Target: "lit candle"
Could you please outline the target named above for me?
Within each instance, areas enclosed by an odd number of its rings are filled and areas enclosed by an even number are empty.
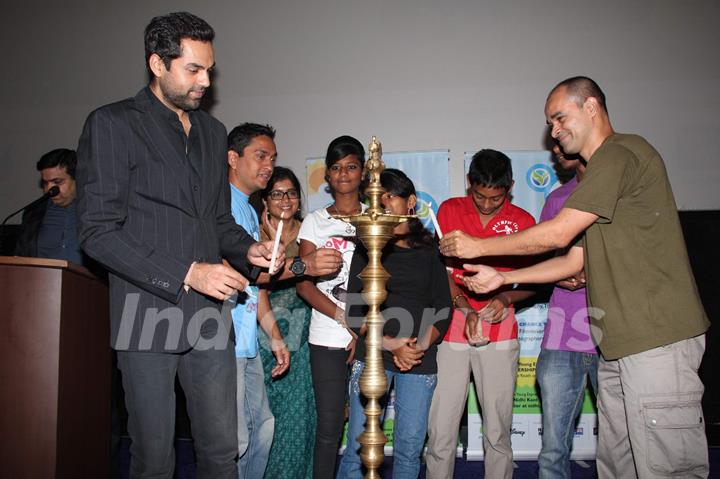
[[[284,210],[281,214],[281,218],[278,225],[274,242],[270,264],[269,269],[269,274],[275,274],[275,265],[279,248],[280,241],[282,233],[283,227],[283,223],[282,218],[284,214]]]
[[[443,235],[438,222],[435,214],[432,208],[432,203],[428,203],[428,209],[430,218],[439,239],[443,239]]]

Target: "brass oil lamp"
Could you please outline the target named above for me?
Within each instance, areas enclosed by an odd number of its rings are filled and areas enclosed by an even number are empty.
[[[359,382],[361,392],[368,400],[365,410],[366,420],[365,429],[357,441],[362,445],[360,456],[368,471],[365,476],[366,479],[380,479],[378,469],[384,460],[384,446],[387,441],[380,422],[381,412],[380,400],[388,388],[382,357],[382,346],[384,319],[379,309],[387,297],[386,283],[390,276],[383,268],[381,262],[382,251],[387,242],[394,237],[393,229],[400,223],[407,221],[411,216],[385,214],[381,204],[381,198],[385,191],[380,182],[380,174],[385,168],[382,158],[382,148],[380,142],[373,136],[369,149],[370,156],[365,165],[365,174],[369,176],[369,185],[364,192],[370,203],[368,208],[360,214],[349,216],[334,216],[350,223],[356,228],[356,235],[368,250],[368,264],[359,275],[363,285],[362,296],[369,308],[364,322],[367,326],[365,367]]]

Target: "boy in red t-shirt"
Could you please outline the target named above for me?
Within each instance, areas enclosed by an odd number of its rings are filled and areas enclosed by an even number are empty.
[[[511,478],[513,471],[511,442],[512,410],[519,353],[518,328],[512,303],[529,298],[534,292],[508,288],[499,290],[490,295],[476,294],[467,289],[459,278],[463,275],[462,265],[469,262],[450,257],[447,261],[449,281],[455,309],[451,324],[437,353],[438,380],[429,415],[427,461],[427,477],[438,479],[452,477],[459,425],[467,395],[471,370],[483,417],[485,461],[485,477],[492,479]],[[442,231],[460,230],[471,236],[482,237],[512,234],[535,224],[534,218],[524,210],[512,204],[508,199],[513,183],[510,159],[501,152],[485,149],[474,154],[468,173],[468,196],[448,199],[439,208],[438,221]],[[522,259],[506,257],[492,257],[479,260],[500,270],[506,270],[526,265],[518,263]]]

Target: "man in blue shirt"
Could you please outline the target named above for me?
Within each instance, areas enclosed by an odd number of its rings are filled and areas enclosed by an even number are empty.
[[[263,366],[258,352],[257,329],[258,300],[267,302],[267,295],[259,296],[257,285],[251,285],[233,298],[237,304],[231,310],[236,339],[238,436],[239,455],[238,468],[239,478],[258,478],[263,476],[266,467],[274,430],[274,418],[270,409],[265,388]],[[249,202],[249,196],[265,187],[272,174],[277,151],[274,141],[275,131],[272,127],[258,124],[244,123],[231,131],[228,137],[228,170],[231,193],[231,210],[236,223],[244,228],[255,240],[259,240],[259,223],[257,214]],[[277,359],[279,375],[289,368],[290,354],[274,321],[262,322],[267,334],[275,343],[274,353]]]
[[[237,304],[231,309],[236,340],[238,431],[239,456],[238,469],[240,478],[256,478],[263,477],[271,447],[274,429],[274,418],[269,407],[264,381],[263,366],[258,352],[257,325],[259,321],[270,340],[270,344],[277,361],[272,373],[273,377],[283,375],[290,365],[290,354],[271,313],[258,321],[258,310],[271,311],[267,295],[258,295],[258,287],[253,283],[233,299]],[[228,171],[231,193],[231,209],[235,222],[259,241],[259,221],[256,212],[249,202],[250,195],[265,188],[272,175],[277,152],[274,141],[275,131],[271,126],[249,123],[245,123],[231,130],[228,136]],[[322,276],[336,272],[342,266],[342,257],[337,250],[321,248],[304,257],[288,258],[276,268],[275,279],[283,279],[295,276]],[[271,277],[267,272],[263,272],[255,279],[255,283],[267,283]],[[258,301],[267,303],[258,307]]]
[[[263,366],[258,352],[257,325],[259,321],[270,340],[270,344],[277,361],[272,373],[273,377],[283,375],[290,365],[290,354],[271,313],[258,321],[258,311],[271,311],[267,295],[258,295],[258,287],[253,284],[237,296],[232,315],[236,338],[238,431],[239,456],[238,469],[240,478],[254,478],[263,476],[267,463],[274,430],[274,419],[270,409],[265,388]],[[244,123],[231,131],[228,137],[228,151],[229,179],[231,190],[231,210],[235,221],[257,240],[259,239],[259,221],[255,211],[248,201],[250,195],[266,187],[272,175],[277,151],[274,141],[275,131],[271,126],[248,123]],[[276,280],[305,275],[318,276],[334,273],[340,268],[343,259],[336,250],[323,248],[301,258],[297,257],[280,264],[275,273]],[[270,275],[264,271],[255,280],[256,284],[269,281]]]

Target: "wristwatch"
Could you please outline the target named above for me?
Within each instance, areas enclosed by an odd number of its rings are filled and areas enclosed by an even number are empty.
[[[300,256],[295,256],[289,268],[292,273],[297,277],[302,276],[305,272],[306,268],[306,264],[301,260]]]

